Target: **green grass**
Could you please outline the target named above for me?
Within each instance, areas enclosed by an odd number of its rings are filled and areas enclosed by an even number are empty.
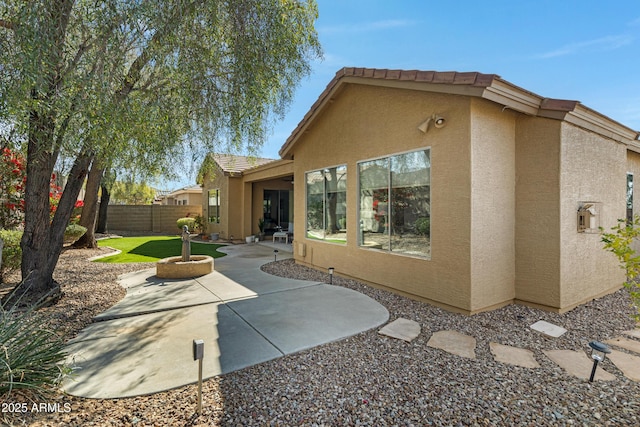
[[[145,236],[141,237],[132,237],[105,239],[98,241],[98,247],[108,246],[123,251],[119,254],[95,260],[98,262],[111,263],[124,263],[155,262],[161,259],[173,256],[180,256],[182,249],[182,242],[180,237],[170,236]],[[208,255],[214,258],[218,258],[227,255],[216,250],[223,245],[210,244],[191,242],[191,255]]]

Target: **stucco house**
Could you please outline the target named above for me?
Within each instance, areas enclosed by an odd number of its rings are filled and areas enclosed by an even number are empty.
[[[172,191],[159,197],[159,204],[166,205],[202,205],[202,188],[198,185],[185,187]]]
[[[250,157],[225,154],[210,154],[208,159],[203,163],[202,180],[204,197],[202,203],[203,215],[206,219],[205,233],[215,234],[224,239],[242,239],[247,236],[259,233],[258,222],[261,217],[264,221],[266,233],[272,233],[278,229],[288,229],[293,222],[293,174],[292,161]]]
[[[261,184],[285,179],[294,182],[289,194],[289,220],[295,224],[294,255],[296,262],[320,269],[335,268],[335,272],[455,311],[472,314],[515,302],[560,312],[619,289],[625,278],[614,257],[603,249],[597,227],[609,228],[634,212],[633,177],[640,172],[639,133],[575,101],[545,98],[514,85],[494,74],[353,68],[340,69],[281,148],[281,159],[243,173],[237,216],[248,232],[260,216],[265,202]]]

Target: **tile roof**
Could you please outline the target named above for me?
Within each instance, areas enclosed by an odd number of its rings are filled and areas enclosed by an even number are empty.
[[[584,106],[577,101],[545,98],[502,79],[499,75],[474,72],[447,72],[346,67],[339,70],[282,146],[279,153],[283,159],[290,155],[289,151],[299,136],[307,127],[314,117],[327,103],[343,84],[350,83],[390,86],[413,83],[427,88],[431,85],[443,85],[437,91],[447,93],[461,93],[471,96],[475,96],[499,103],[509,108],[526,114],[562,120],[566,120],[626,143],[629,139],[634,140],[638,139],[640,134],[599,113]]]
[[[240,174],[244,171],[278,160],[275,159],[252,157],[227,154],[213,154],[214,160],[223,171],[226,174]]]

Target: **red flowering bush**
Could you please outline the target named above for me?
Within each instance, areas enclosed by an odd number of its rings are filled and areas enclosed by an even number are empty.
[[[26,163],[24,158],[19,154],[5,147],[0,154],[0,229],[14,229],[22,223],[24,211],[24,193],[26,181]]]

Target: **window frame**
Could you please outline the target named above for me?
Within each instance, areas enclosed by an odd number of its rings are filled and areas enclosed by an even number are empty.
[[[338,242],[328,238],[324,233],[322,238],[309,237],[309,229],[308,225],[309,211],[309,197],[308,174],[319,172],[323,174],[331,169],[337,169],[344,168],[346,179],[348,180],[348,165],[345,163],[308,170],[304,172],[305,202],[305,216],[304,233],[305,239],[319,242],[337,244],[335,245],[346,246],[348,242],[348,239],[346,235],[344,242]],[[327,194],[326,181],[323,181],[322,204],[323,232],[326,233],[326,229],[327,201],[326,196]],[[345,206],[345,218],[346,220],[345,229],[347,228],[348,220],[347,214],[348,194],[348,181],[345,182],[345,186],[344,190],[345,198],[344,202]]]
[[[430,261],[432,258],[432,250],[431,237],[429,237],[429,248],[428,255],[419,255],[400,252],[393,252],[391,244],[391,233],[387,234],[389,241],[389,249],[384,249],[368,247],[364,245],[364,232],[362,231],[361,204],[361,196],[362,192],[360,175],[361,171],[360,165],[364,163],[382,160],[386,160],[387,166],[387,179],[388,211],[391,215],[392,210],[391,206],[391,189],[393,182],[391,177],[393,168],[391,158],[398,157],[406,154],[415,153],[422,151],[428,151],[429,165],[428,171],[429,191],[429,205],[432,205],[431,190],[432,162],[432,146],[427,146],[418,148],[396,152],[380,156],[359,160],[356,163],[357,196],[358,201],[356,207],[356,219],[359,226],[356,244],[359,249],[370,251],[374,251],[392,255],[407,257]],[[431,224],[432,215],[430,206],[429,211],[429,220]],[[432,226],[429,225],[429,236],[431,233]]]

